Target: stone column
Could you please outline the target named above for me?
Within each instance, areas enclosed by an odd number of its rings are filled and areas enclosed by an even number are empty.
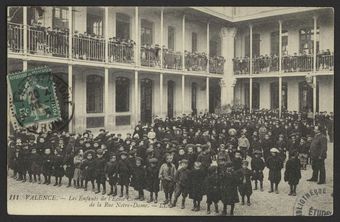
[[[234,94],[233,85],[232,87],[234,80],[233,65],[234,49],[234,39],[237,32],[237,29],[234,27],[223,27],[220,32],[221,44],[221,54],[225,59],[226,61],[224,65],[224,72],[223,77],[220,81],[224,84],[220,84],[221,86],[221,105],[224,106],[222,105],[232,104],[234,99]]]

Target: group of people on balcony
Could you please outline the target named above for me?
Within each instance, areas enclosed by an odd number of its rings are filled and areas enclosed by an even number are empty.
[[[108,52],[109,54],[109,61],[112,62],[132,63],[134,62],[134,48],[136,44],[135,41],[128,39],[122,39],[117,37],[116,37],[109,38]]]
[[[300,54],[295,53],[292,55],[287,54],[283,55],[282,60],[282,72],[304,72],[313,70],[313,55],[308,54],[304,52],[298,53]],[[252,62],[253,74],[256,74],[266,72],[277,72],[279,69],[279,56],[275,55],[266,55],[254,56]],[[316,54],[316,68],[319,72],[319,70],[332,70],[334,66],[333,57],[333,53],[331,53],[329,49],[325,50],[322,50]],[[233,59],[234,69],[234,74],[249,74],[250,68],[250,59],[247,55],[246,57],[237,57]]]

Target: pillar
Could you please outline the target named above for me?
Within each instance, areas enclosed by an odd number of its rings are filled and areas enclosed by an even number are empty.
[[[233,85],[234,80],[233,67],[234,45],[234,39],[237,32],[237,29],[234,27],[223,27],[220,32],[221,46],[221,54],[225,59],[226,61],[224,65],[224,72],[223,77],[221,80],[221,105],[223,106],[228,104],[232,104],[234,99],[234,93],[232,85]]]
[[[138,99],[139,101],[138,97],[139,99],[138,94],[139,96],[138,91],[138,87],[139,83],[138,78],[138,71],[135,71],[134,80],[135,78],[134,85],[135,88],[134,89],[135,96],[134,94],[135,100],[135,105],[134,103],[135,107],[135,124],[139,123],[138,122],[139,110],[139,104]]]
[[[28,29],[27,24],[27,6],[24,6],[23,9],[23,29],[24,27],[23,32],[23,41],[24,55],[26,55],[28,50],[27,49],[28,45],[27,44],[27,27]]]
[[[253,27],[251,23],[249,26],[249,31],[250,35],[249,33],[250,45],[249,43],[250,49],[249,48],[250,56],[249,54],[250,61],[249,59],[250,63],[250,72],[249,72],[251,76],[253,73],[253,34],[252,30],[253,32]]]
[[[206,77],[206,101],[207,113],[209,113],[209,104],[210,106],[209,101],[210,97],[209,99],[210,88],[209,77]]]
[[[164,9],[162,6],[161,11],[161,30],[160,37],[161,35],[160,46],[161,47],[160,54],[160,63],[162,69],[163,67],[163,43],[164,45],[163,41],[164,27]]]
[[[68,113],[69,119],[70,119],[73,112],[73,66],[70,64],[68,64],[68,81],[69,99]],[[70,120],[69,125],[69,132],[73,132],[73,127],[72,120]]]
[[[104,7],[104,30],[105,46],[105,62],[107,63],[109,62],[108,53],[108,7]]]
[[[183,15],[182,22],[182,70],[185,70],[185,15]]]
[[[209,64],[210,58],[209,60],[210,56],[210,24],[208,21],[207,26],[207,73],[209,73],[209,72],[210,62]]]
[[[314,33],[313,50],[313,106],[314,122],[315,120],[316,107],[317,91],[317,80],[315,75],[316,73],[316,52],[317,54],[316,48],[317,44],[316,40],[317,28],[317,16],[313,16],[314,26]]]
[[[160,117],[163,118],[163,73],[160,73]]]
[[[108,117],[109,117],[108,113],[109,115],[109,70],[110,69],[106,68],[104,70],[104,108],[105,116],[104,120],[105,120],[104,124],[105,128],[108,128],[109,122]]]
[[[182,86],[182,93],[181,98],[182,96],[182,114],[186,113],[185,112],[185,75],[182,75],[182,82],[181,80]]]
[[[250,93],[249,98],[249,111],[252,112],[252,96],[253,92],[252,94],[253,88],[253,80],[251,77],[249,80],[249,95]]]
[[[69,28],[69,37],[68,35],[69,40],[67,41],[69,41],[68,52],[69,59],[72,59],[73,54],[72,56],[73,40],[72,38],[73,34],[73,27],[72,6],[69,6],[68,9],[69,25],[68,30]]]
[[[279,117],[281,117],[282,111],[282,78],[280,75],[279,80]]]
[[[139,65],[139,62],[140,58],[139,60],[140,48],[140,43],[139,26],[139,16],[138,7],[135,7],[135,34],[136,38],[135,40],[136,44],[135,53],[135,64],[138,65]]]

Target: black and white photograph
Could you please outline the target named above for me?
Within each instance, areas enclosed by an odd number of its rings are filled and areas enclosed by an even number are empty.
[[[7,5],[7,71],[6,75],[7,101],[2,99],[2,105],[7,107],[7,136],[7,175],[7,214],[12,215],[165,216],[333,216],[334,157],[334,7],[246,6],[115,6],[113,1],[111,6],[81,6]]]

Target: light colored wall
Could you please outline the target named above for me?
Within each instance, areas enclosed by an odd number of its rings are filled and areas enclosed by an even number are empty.
[[[207,24],[195,23],[191,21],[186,21],[185,30],[185,50],[192,52],[192,32],[196,32],[197,34],[197,48],[198,52],[207,52],[207,36],[206,38]]]

